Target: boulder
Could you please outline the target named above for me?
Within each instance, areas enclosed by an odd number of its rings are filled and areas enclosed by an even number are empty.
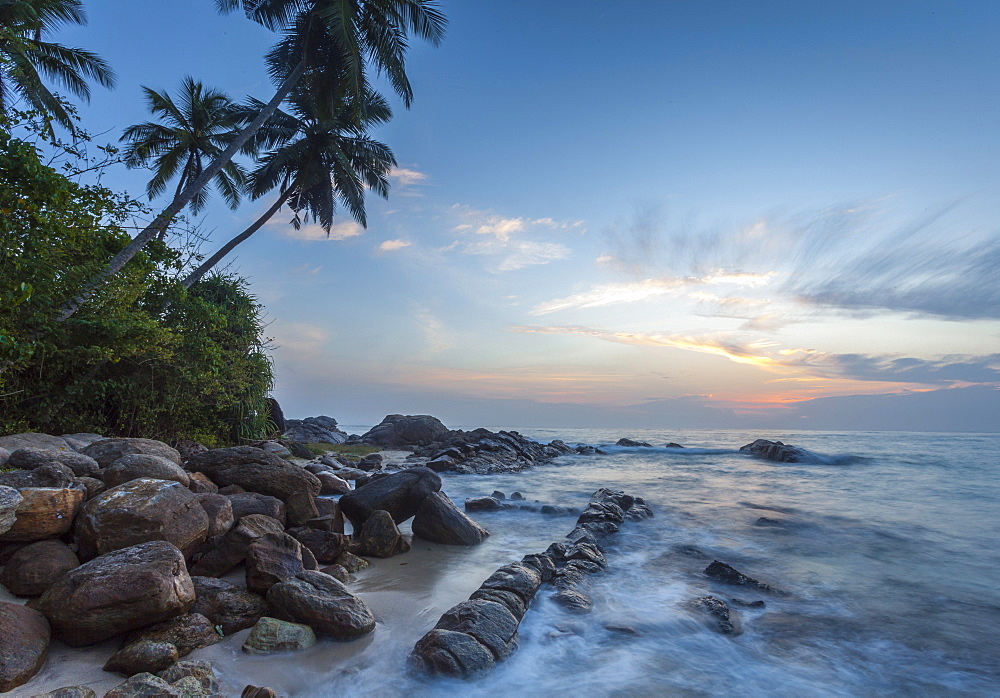
[[[408,659],[409,666],[416,671],[433,676],[442,676],[464,678],[473,678],[487,674],[495,668],[495,662],[492,652],[473,637],[465,633],[438,629],[433,629],[423,636],[416,644]]]
[[[333,515],[321,516],[307,522],[307,527],[313,529],[331,533],[344,533],[344,522],[342,516],[337,516],[335,512]],[[322,499],[318,499],[317,502],[325,501]]]
[[[344,494],[351,491],[350,484],[345,480],[329,472],[322,472],[315,474],[321,484],[320,495],[335,495]]]
[[[77,476],[96,476],[100,469],[100,465],[93,458],[74,451],[58,451],[50,449],[32,448],[22,448],[12,452],[5,467],[18,468],[24,470],[32,470],[41,466],[53,463],[59,463],[66,466]]]
[[[350,544],[350,538],[341,533],[328,532],[314,529],[309,529],[297,533],[295,538],[304,546],[313,553],[317,561],[325,563],[335,562],[342,552],[346,552]]]
[[[191,612],[157,624],[129,633],[125,640],[126,646],[139,642],[148,642],[169,643],[175,646],[180,656],[186,656],[196,649],[210,646],[219,642],[221,637],[207,617],[198,613]]]
[[[32,470],[13,470],[0,472],[0,485],[17,489],[32,488],[67,488],[72,486],[75,480],[75,476],[70,468],[58,462],[53,462],[38,467]]]
[[[448,610],[436,624],[435,629],[464,633],[474,638],[491,652],[495,661],[504,661],[517,647],[517,633],[519,621],[503,604],[483,599],[475,599],[462,602]]]
[[[122,633],[171,618],[186,612],[195,601],[194,587],[188,574],[182,553],[170,543],[157,540],[110,552],[88,562],[65,574],[43,594],[35,607],[49,619],[55,636],[70,646],[90,645]]]
[[[209,450],[205,445],[190,439],[183,438],[177,440],[174,447],[180,455],[183,462],[185,462],[196,454],[203,453]]]
[[[363,486],[341,497],[339,504],[340,509],[351,522],[356,530],[360,529],[370,515],[377,510],[387,511],[396,523],[401,523],[414,516],[424,498],[432,492],[440,491],[441,479],[435,472],[423,467],[415,467],[394,474],[374,479]]]
[[[259,443],[257,447],[266,452],[287,459],[292,457],[293,455],[289,449],[283,444],[277,441],[270,440]]]
[[[104,694],[104,698],[143,698],[147,697],[166,698],[179,697],[183,695],[181,691],[163,679],[150,672],[144,672],[133,675],[126,681]]]
[[[32,543],[19,550],[8,560],[0,573],[0,581],[11,593],[21,596],[40,596],[65,573],[79,566],[80,562],[75,553],[64,543],[55,539],[50,539]]]
[[[206,493],[210,493],[214,494],[219,493],[219,487],[208,478],[204,473],[196,472],[188,473],[189,481],[188,489],[197,494]]]
[[[225,635],[229,635],[245,628],[251,627],[267,612],[267,605],[263,597],[244,588],[216,578],[193,576],[192,580],[196,595],[196,602],[191,608],[191,613],[197,613],[206,617],[215,625],[220,627]]]
[[[71,451],[72,449],[64,438],[40,433],[22,433],[0,437],[0,447],[11,453],[22,448],[35,448],[60,451]]]
[[[378,509],[368,517],[357,536],[359,552],[363,555],[381,558],[386,558],[409,551],[410,546],[400,532],[389,513]]]
[[[84,454],[92,457],[104,468],[110,466],[113,462],[126,455],[133,454],[144,454],[164,457],[179,466],[183,464],[179,451],[162,442],[150,439],[136,438],[109,438],[97,441],[88,446],[83,450]]]
[[[214,541],[227,533],[236,524],[230,499],[222,495],[209,493],[195,494],[195,496],[208,518],[208,530],[206,536],[207,541]]]
[[[715,560],[703,571],[706,575],[721,582],[736,586],[742,586],[755,589],[762,591],[775,591],[768,585],[758,581],[744,574],[727,564],[717,560]]]
[[[6,467],[6,464],[9,458],[10,452],[6,449],[0,447],[0,468]]]
[[[175,462],[162,456],[143,454],[128,454],[116,460],[101,472],[101,477],[109,488],[140,478],[146,478],[177,481],[187,488],[190,483],[189,475]]]
[[[107,490],[107,485],[102,481],[96,478],[85,476],[77,477],[77,482],[85,488],[86,492],[86,502]]]
[[[498,589],[485,589],[481,588],[470,594],[470,600],[483,600],[495,602],[501,604],[511,613],[513,617],[519,621],[522,619],[527,610],[527,605],[525,601],[515,593]]]
[[[350,552],[344,551],[336,558],[336,564],[340,565],[350,573],[355,573],[370,567],[370,563],[366,560]]]
[[[98,698],[97,694],[92,688],[81,685],[70,686],[58,688],[50,692],[34,696],[31,698]]]
[[[283,523],[264,515],[255,514],[242,517],[230,531],[212,549],[207,551],[191,568],[192,574],[213,577],[221,576],[243,561],[250,543],[267,533],[280,533],[284,531]]]
[[[576,589],[568,588],[557,591],[552,597],[552,600],[559,605],[574,613],[586,613],[592,610],[593,603],[589,597]]]
[[[251,685],[247,685],[243,690],[240,698],[278,698],[278,694],[271,687],[259,687]]]
[[[314,631],[307,625],[285,621],[264,616],[256,623],[242,646],[242,651],[251,654],[270,654],[278,652],[301,650],[311,647],[316,643],[316,637]]]
[[[20,490],[22,500],[17,506],[15,524],[0,536],[0,541],[34,541],[61,536],[70,530],[74,519],[84,501],[85,493],[84,488],[27,488]]]
[[[108,490],[86,504],[80,514],[76,529],[76,539],[81,559],[87,559],[123,548],[154,540],[166,541],[177,547],[186,557],[190,557],[205,541],[209,530],[209,519],[197,496],[181,483],[174,481],[140,478],[128,482]]]
[[[493,589],[512,592],[528,605],[542,583],[540,573],[530,566],[520,563],[512,563],[499,568],[481,585],[480,589]]]
[[[293,537],[285,533],[267,533],[249,544],[246,555],[246,578],[247,588],[261,594],[265,594],[275,584],[286,579],[293,577],[304,570],[301,546]]]
[[[452,545],[476,545],[488,536],[489,532],[462,512],[449,497],[441,492],[433,492],[426,496],[415,514],[412,525],[413,534],[431,542]]]
[[[186,465],[189,470],[205,473],[211,480],[221,487],[237,485],[248,491],[274,496],[285,502],[288,520],[292,525],[302,525],[318,515],[313,499],[319,494],[321,486],[315,476],[302,468],[279,457],[248,445],[214,450],[193,456]]]
[[[620,438],[616,443],[617,446],[627,447],[631,448],[640,447],[651,447],[651,444],[645,442],[632,440],[627,438]]]
[[[499,511],[502,507],[501,501],[494,497],[490,496],[488,497],[478,497],[466,498],[464,505],[466,511]]]
[[[24,684],[37,674],[47,659],[50,640],[50,628],[48,622],[42,613],[19,604],[0,602],[0,692],[10,691]]]
[[[262,514],[286,523],[286,508],[284,502],[278,498],[253,492],[245,492],[234,494],[226,495],[231,503],[234,518],[238,519],[251,514]]]
[[[725,601],[713,596],[707,596],[696,599],[693,603],[694,607],[701,611],[709,620],[710,627],[724,635],[736,635],[740,633],[736,614]]]
[[[322,573],[328,575],[341,582],[346,584],[350,581],[351,577],[350,573],[341,564],[332,564],[317,570]]]
[[[302,420],[289,419],[285,420],[286,426],[282,436],[294,442],[303,443],[320,443],[341,444],[347,441],[348,435],[339,429],[335,419],[325,416],[309,417]]]
[[[103,671],[119,673],[128,676],[145,672],[152,673],[159,672],[173,665],[178,661],[180,656],[177,646],[169,642],[148,640],[142,640],[128,644],[110,657],[103,666]]]
[[[450,430],[437,419],[428,415],[403,415],[395,414],[386,416],[379,424],[360,437],[362,442],[387,447],[397,447],[414,445],[423,446],[442,440],[451,434]]]
[[[777,441],[758,439],[741,447],[738,451],[750,453],[759,457],[778,462],[796,463],[807,459],[807,455],[803,449]]]
[[[307,624],[318,634],[341,640],[351,640],[372,632],[376,626],[375,618],[363,601],[349,591],[344,584],[329,575],[320,572],[304,571],[292,578],[276,584],[267,592],[267,604],[277,618]]]
[[[70,448],[77,452],[81,452],[88,446],[93,443],[104,439],[105,437],[99,434],[93,433],[74,433],[72,434],[65,434],[61,437],[66,441]]]
[[[187,678],[192,678],[196,680],[206,695],[220,695],[220,689],[214,674],[214,669],[211,662],[195,660],[183,660],[173,666],[158,672],[158,676],[168,682],[175,685],[180,681]]]
[[[0,535],[6,533],[15,524],[17,507],[24,499],[17,489],[0,485]]]

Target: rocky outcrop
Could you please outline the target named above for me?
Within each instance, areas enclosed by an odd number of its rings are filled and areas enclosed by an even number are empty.
[[[107,486],[111,488],[139,478],[146,478],[175,481],[181,483],[184,487],[188,487],[190,483],[189,475],[175,462],[162,456],[143,454],[128,454],[116,460],[101,472],[101,477]]]
[[[314,631],[307,625],[285,621],[265,616],[256,623],[242,646],[242,651],[251,654],[268,654],[306,649],[316,644],[316,637]]]
[[[215,577],[222,576],[245,559],[248,547],[251,543],[267,533],[281,533],[285,530],[282,523],[266,515],[252,514],[241,518],[231,530],[211,549],[207,551],[191,568],[192,575]]]
[[[786,444],[780,441],[770,441],[762,439],[758,439],[741,447],[739,451],[753,454],[759,457],[778,462],[796,463],[808,459],[804,450],[798,447]]]
[[[406,415],[395,414],[387,416],[377,425],[360,437],[361,442],[380,446],[394,448],[410,446],[425,446],[440,441],[449,436],[450,430],[436,418],[429,415]]]
[[[73,647],[94,644],[124,632],[169,619],[187,611],[195,600],[194,587],[188,574],[182,553],[169,542],[153,541],[108,553],[86,563],[64,575],[44,593],[35,607],[47,617],[57,638]]]
[[[375,510],[387,511],[397,524],[414,516],[426,496],[441,489],[441,479],[437,474],[427,468],[419,467],[409,469],[372,480],[363,486],[341,497],[339,504],[340,509],[353,525],[358,531]]]
[[[352,640],[374,631],[376,620],[362,600],[350,592],[343,583],[324,573],[305,570],[294,577],[273,585],[267,594],[267,602],[273,614],[278,618],[308,625],[318,634],[341,640]]]
[[[181,456],[177,450],[162,442],[150,439],[134,438],[109,438],[94,442],[84,449],[83,453],[93,458],[104,468],[109,466],[115,461],[124,456],[132,454],[144,454],[164,457],[178,465],[182,464]]]
[[[320,443],[341,444],[347,441],[348,435],[339,429],[335,419],[326,416],[308,417],[302,420],[286,419],[283,437],[294,442],[303,443]]]
[[[197,496],[180,483],[173,481],[139,478],[110,489],[88,502],[80,515],[76,530],[76,539],[82,559],[87,559],[113,551],[153,540],[168,541],[181,551],[185,557],[190,557],[206,540],[209,528],[209,519]]]
[[[10,691],[28,682],[43,666],[47,658],[50,641],[50,631],[49,624],[44,615],[33,609],[17,604],[0,602],[0,692]]]
[[[257,448],[245,446],[213,450],[193,456],[187,463],[188,470],[205,473],[219,487],[237,485],[248,491],[277,497],[285,503],[289,522],[293,525],[303,525],[309,520],[318,516],[314,501],[321,488],[320,483],[313,474],[279,457]]]
[[[33,488],[54,488],[58,489],[71,487],[75,481],[75,474],[66,466],[57,462],[52,462],[30,470],[11,470],[0,473],[0,486],[8,486],[16,489]]]
[[[454,502],[442,492],[432,492],[423,500],[414,517],[412,527],[414,535],[433,542],[451,545],[477,545],[489,535],[488,531],[470,518],[456,506]]]
[[[484,474],[519,471],[534,466],[550,462],[557,457],[578,452],[559,440],[555,440],[546,445],[531,440],[514,431],[491,432],[485,428],[467,432],[460,430],[451,431],[437,442],[415,449],[414,456],[427,459],[427,467],[438,472],[447,471],[469,474]]]
[[[34,541],[61,536],[70,530],[74,519],[85,499],[85,489],[75,488],[26,488],[20,490],[21,501],[15,511],[16,519],[12,527],[0,536],[0,541]]]
[[[32,470],[41,466],[53,463],[59,463],[70,468],[76,476],[96,476],[101,467],[96,460],[90,457],[74,451],[61,451],[49,449],[33,448],[22,448],[12,452],[5,467]]]
[[[646,442],[638,441],[623,437],[619,439],[616,443],[617,446],[633,448],[640,447],[650,447],[652,445]]]
[[[12,555],[0,572],[0,583],[12,593],[19,596],[40,596],[61,577],[66,573],[80,565],[79,560],[74,552],[63,542],[53,539],[48,539],[29,544]]]
[[[64,438],[40,433],[21,433],[0,437],[0,447],[11,453],[22,448],[35,448],[60,451],[69,451],[73,450]]]

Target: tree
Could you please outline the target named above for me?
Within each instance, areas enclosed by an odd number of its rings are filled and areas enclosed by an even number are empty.
[[[391,110],[384,97],[369,89],[365,97],[365,105],[359,108],[351,101],[343,100],[334,113],[329,113],[324,104],[312,98],[312,90],[298,90],[291,101],[293,114],[278,110],[251,143],[253,148],[277,144],[275,148],[261,158],[259,166],[249,178],[252,197],[258,198],[275,189],[281,192],[272,206],[249,227],[231,240],[184,280],[184,286],[190,288],[233,249],[256,232],[286,203],[296,213],[292,223],[297,229],[303,220],[317,222],[329,233],[339,201],[359,224],[366,227],[365,192],[367,188],[385,198],[389,188],[387,175],[396,162],[389,147],[367,136],[367,129],[391,119]],[[259,101],[252,101],[245,106],[248,118],[264,107]]]
[[[145,188],[150,201],[165,192],[169,180],[178,177],[174,198],[204,171],[206,160],[211,161],[218,157],[237,134],[240,120],[229,97],[221,91],[206,87],[188,75],[182,82],[180,93],[176,101],[168,94],[143,86],[149,110],[160,121],[136,124],[127,128],[120,140],[129,144],[124,151],[125,164],[131,168],[152,166],[154,174]],[[228,161],[213,177],[214,184],[232,210],[238,207],[244,182],[244,172],[234,161]],[[192,212],[197,213],[206,205],[207,187],[196,191],[189,203]]]
[[[305,73],[315,74],[313,85],[331,87],[334,78],[345,65],[350,70],[348,83],[337,88],[358,95],[363,95],[369,65],[386,76],[406,107],[412,103],[412,90],[405,72],[405,57],[408,35],[412,33],[437,45],[442,40],[446,21],[434,0],[215,0],[219,9],[228,13],[241,6],[248,17],[272,29],[284,31],[286,35],[275,51],[287,53],[285,62],[271,62],[271,73],[280,83],[276,93],[260,112],[213,162],[193,181],[97,275],[81,288],[80,293],[63,307],[58,319],[64,320],[72,315],[94,290],[122,268],[134,255],[159,234],[195,195],[232,159],[275,112]]]
[[[68,130],[74,131],[72,119],[61,100],[43,82],[43,77],[60,83],[81,99],[88,100],[91,93],[86,79],[91,79],[106,87],[113,87],[115,80],[113,71],[105,61],[92,52],[79,48],[72,48],[44,40],[43,36],[64,23],[84,25],[86,20],[80,0],[0,0],[0,112],[8,112],[14,95],[19,95],[31,108],[45,113]]]

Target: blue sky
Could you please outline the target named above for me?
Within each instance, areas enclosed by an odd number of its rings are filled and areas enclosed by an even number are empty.
[[[330,239],[315,228],[293,231],[286,211],[239,249],[232,268],[247,276],[268,311],[278,381],[275,392],[290,417],[326,413],[345,423],[373,423],[390,412],[435,414],[451,425],[988,430],[1000,429],[1000,104],[996,84],[1000,6],[994,2],[618,2],[512,0],[504,3],[441,2],[451,25],[438,49],[415,41],[407,63],[416,101],[376,134],[393,148],[400,164],[388,202],[370,199],[367,231],[340,216]],[[99,51],[119,72],[117,91],[100,91],[82,111],[86,127],[113,140],[125,126],[146,119],[139,85],[172,90],[186,73],[234,95],[271,96],[261,57],[275,36],[238,15],[218,16],[210,0],[181,0],[169,8],[139,0],[128,3],[87,3],[90,25],[62,32],[60,40]],[[208,254],[250,222],[269,203],[265,198],[232,212],[216,204],[205,216]],[[111,172],[106,183],[141,194],[143,171]]]

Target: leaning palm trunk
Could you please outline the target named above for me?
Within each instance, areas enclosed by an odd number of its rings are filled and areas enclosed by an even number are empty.
[[[238,245],[250,237],[266,223],[281,207],[293,193],[293,189],[289,188],[281,195],[273,205],[250,226],[241,233],[233,238],[181,282],[186,290],[196,283],[232,250]]]
[[[80,293],[62,307],[60,314],[56,319],[60,323],[72,316],[106,280],[115,274],[149,242],[164,230],[173,219],[188,203],[239,151],[271,116],[289,93],[304,71],[306,59],[302,59],[287,76],[276,93],[257,116],[201,174],[187,185],[184,189],[157,217],[111,260],[107,267],[85,284]]]

